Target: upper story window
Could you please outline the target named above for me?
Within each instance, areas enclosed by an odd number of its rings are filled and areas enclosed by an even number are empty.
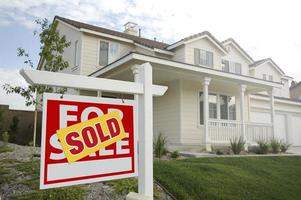
[[[273,81],[273,76],[271,75],[269,75],[269,81]]]
[[[265,74],[263,74],[263,80],[267,80],[267,75]]]
[[[74,65],[76,68],[79,64],[78,48],[78,41],[79,40],[75,41],[74,50]]]
[[[239,74],[243,73],[242,72],[242,68],[241,63],[233,62],[226,60],[222,60],[222,70],[228,72]]]
[[[208,51],[200,49],[194,49],[194,55],[195,65],[202,65],[207,66],[213,68],[213,52]]]
[[[110,63],[117,59],[119,54],[119,44],[114,42],[100,41],[99,44],[99,65],[104,66],[105,66]]]

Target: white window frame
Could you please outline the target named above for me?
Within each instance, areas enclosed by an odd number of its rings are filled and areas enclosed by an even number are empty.
[[[263,80],[267,80],[267,74],[263,74]]]
[[[99,64],[100,62],[100,42],[104,42],[108,43],[108,63],[107,65],[113,62],[117,59],[118,59],[118,57],[120,53],[120,44],[118,42],[114,42],[109,40],[101,39],[100,39],[99,38],[98,43],[97,47],[98,45],[97,58],[97,66],[104,67],[104,66]],[[118,45],[117,54],[116,59],[111,56],[112,45],[113,43]]]
[[[214,68],[214,53],[211,51],[210,51],[203,49],[197,48],[193,48],[196,49],[199,51],[199,59],[198,63],[200,64],[197,65],[204,66],[210,68]],[[207,53],[213,54],[212,55],[212,65],[209,65],[210,61],[209,63],[209,60],[207,60]],[[202,50],[205,54],[205,58],[206,63],[205,64],[200,62],[202,61],[200,60],[205,60],[203,59],[201,59],[201,52]],[[192,52],[195,53],[195,52],[196,51]],[[196,56],[194,55],[193,55],[194,57]],[[207,62],[208,64],[208,65],[206,64]]]
[[[208,95],[210,94],[212,95],[216,95],[217,101],[217,118],[210,118],[208,119],[219,120],[234,122],[237,121],[237,99],[236,95],[231,94],[227,93],[223,93],[212,91],[213,92],[209,92]],[[220,96],[222,95],[227,96],[227,100],[230,97],[234,96],[235,98],[235,120],[229,119],[229,106],[228,104],[227,116],[228,114],[228,119],[221,119],[220,101]],[[202,89],[201,91],[200,89],[197,95],[198,95],[198,108],[197,113],[198,111],[198,126],[202,126],[205,124],[201,124],[200,121],[200,114],[201,116],[200,109],[200,93],[203,93]],[[209,116],[209,113],[208,114]]]
[[[221,64],[222,66],[222,71],[233,73],[241,75],[242,73],[242,64],[238,62],[233,61],[225,59],[222,59],[221,63],[223,64]],[[223,62],[228,62],[228,67],[226,68],[226,66]],[[237,70],[238,68],[235,67],[237,67],[237,63],[238,64],[240,68],[239,69],[239,73]],[[228,70],[223,70],[226,69]]]
[[[273,76],[271,75],[269,75],[269,81],[273,81]]]

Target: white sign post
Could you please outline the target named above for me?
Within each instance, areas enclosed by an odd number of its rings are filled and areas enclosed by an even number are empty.
[[[99,78],[88,77],[79,75],[75,75],[42,71],[30,70],[21,70],[20,73],[30,85],[45,85],[57,87],[62,87],[109,92],[132,94],[136,95],[138,103],[138,143],[139,148],[138,163],[138,184],[139,194],[129,195],[126,199],[153,199],[153,120],[153,96],[163,96],[168,87],[164,86],[152,85],[152,67],[148,62],[137,67],[137,74],[134,82],[123,81]]]

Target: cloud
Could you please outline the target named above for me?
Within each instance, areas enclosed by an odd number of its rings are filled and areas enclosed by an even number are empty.
[[[219,0],[204,1],[184,0],[180,1],[168,0],[58,0],[45,0],[41,1],[33,0],[0,0],[0,27],[6,25],[19,23],[30,29],[34,29],[33,21],[37,18],[47,18],[52,20],[55,14],[81,21],[117,30],[122,31],[124,22],[133,21],[139,24],[142,29],[142,36],[153,39],[155,37],[160,41],[171,43],[188,36],[205,30],[209,31],[221,41],[229,37],[233,37],[255,60],[267,57],[272,57],[283,70],[289,75],[297,75],[297,79],[301,79],[301,72],[296,73],[297,66],[301,65],[299,58],[300,50],[295,44],[301,44],[301,29],[299,20],[301,17],[299,2],[298,0],[285,1],[263,0],[233,0],[229,1]]]
[[[7,94],[5,93],[7,92],[2,89],[2,85],[6,84],[7,83],[12,85],[13,86],[26,86],[28,85],[25,81],[21,76],[18,69],[8,69],[0,68],[0,104],[9,105],[11,110],[12,109],[31,110],[35,109],[34,108],[33,106],[27,107],[26,108],[24,98],[19,95],[15,94]]]

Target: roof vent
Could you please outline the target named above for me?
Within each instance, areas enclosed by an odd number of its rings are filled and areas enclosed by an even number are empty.
[[[124,33],[130,34],[131,35],[138,36],[138,29],[137,31],[138,24],[137,24],[133,22],[127,22],[124,26],[125,28]]]

